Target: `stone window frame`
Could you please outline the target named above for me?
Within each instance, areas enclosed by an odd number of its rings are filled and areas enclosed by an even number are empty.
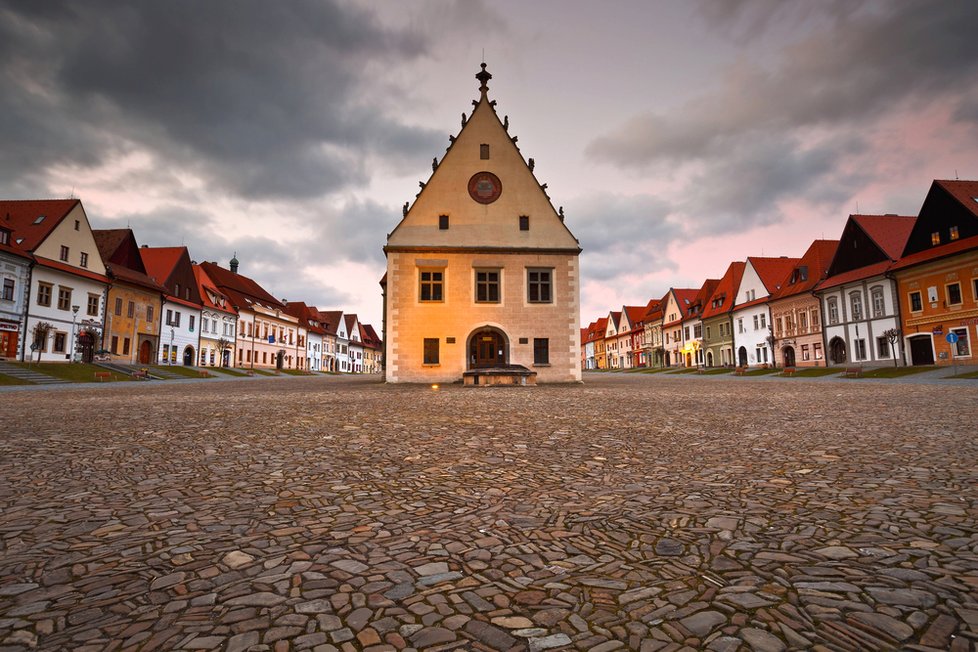
[[[49,283],[41,281],[38,281],[38,288],[36,300],[37,306],[50,307],[53,295],[53,290],[54,286],[53,283]]]
[[[914,313],[923,311],[923,299],[922,292],[919,290],[908,291],[908,307],[910,311]],[[914,296],[916,295],[918,307],[914,309]]]
[[[98,316],[99,312],[100,304],[100,295],[91,293],[88,293],[87,298],[87,316]]]
[[[473,297],[474,303],[481,304],[488,304],[497,305],[502,303],[503,291],[503,279],[502,268],[496,267],[473,267],[474,292]],[[480,298],[480,290],[485,289],[485,298]],[[491,298],[493,286],[496,292],[495,300]],[[485,280],[480,280],[480,275],[486,275]],[[494,282],[490,277],[490,275],[495,275]]]
[[[542,304],[551,305],[555,303],[554,290],[554,268],[550,267],[526,267],[526,300],[528,304]],[[534,290],[536,290],[536,298],[534,298]],[[535,279],[534,280],[534,275],[538,275]],[[545,299],[543,294],[547,294]]]
[[[57,307],[59,310],[68,311],[71,309],[73,292],[73,288],[59,285],[58,288],[58,294]]]
[[[422,347],[422,364],[427,367],[440,366],[440,338],[423,338]]]
[[[874,318],[882,317],[886,315],[885,297],[882,285],[874,285],[870,289],[871,304]]]
[[[957,306],[963,304],[963,293],[961,290],[961,285],[959,281],[955,281],[951,283],[945,284],[945,295],[948,306]],[[957,287],[957,301],[952,301],[951,294],[951,287]]]

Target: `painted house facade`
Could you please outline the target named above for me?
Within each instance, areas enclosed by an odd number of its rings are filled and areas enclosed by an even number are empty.
[[[165,287],[151,278],[145,269],[138,244],[131,229],[93,230],[94,237],[105,265],[107,275],[110,281],[101,349],[108,351],[112,361],[125,364],[155,364],[160,346],[160,320],[163,298],[167,291]]]
[[[643,317],[642,360],[642,366],[660,368],[665,365],[662,331],[665,299],[651,299],[646,308],[646,313]]]
[[[746,266],[746,262],[736,261],[730,264],[705,305],[701,319],[703,324],[703,336],[704,364],[708,367],[722,367],[735,366],[736,358],[734,346],[732,313]]]
[[[938,180],[933,183],[923,204],[900,259],[889,271],[896,281],[901,318],[900,337],[906,356],[906,364],[919,365],[974,364],[976,360],[975,343],[978,338],[978,181]],[[955,343],[947,341],[950,334],[954,335]]]
[[[385,376],[388,382],[452,382],[468,371],[505,366],[522,366],[536,373],[537,382],[572,382],[580,380],[579,301],[579,245],[533,173],[533,160],[526,161],[488,97],[489,74],[483,66],[479,74],[480,98],[440,162],[433,161],[433,173],[387,241]]]
[[[21,358],[24,339],[23,335],[30,283],[30,275],[33,260],[31,256],[14,245],[12,220],[6,214],[0,213],[0,359],[16,360]]]
[[[238,315],[229,297],[218,289],[214,282],[199,265],[194,264],[193,269],[202,303],[199,346],[200,352],[199,365],[213,367],[233,367],[236,359],[237,323]]]
[[[839,241],[831,240],[815,240],[773,294],[769,304],[773,329],[775,364],[787,367],[803,367],[826,366],[821,321],[821,313],[819,301],[811,291],[825,277],[828,267],[838,247]]]
[[[773,351],[773,337],[770,319],[769,300],[772,293],[780,289],[780,283],[798,262],[799,258],[779,257],[748,257],[740,286],[740,290],[732,313],[734,345],[737,364],[741,367],[771,365],[775,363]]]
[[[105,299],[109,281],[86,213],[79,199],[0,202],[0,213],[9,243],[32,258],[30,281],[21,332],[17,339],[21,359],[32,358],[44,362],[70,362],[74,350],[76,359],[91,361],[101,344]],[[42,338],[38,324],[51,326]],[[16,277],[19,273],[15,270],[10,276]]]
[[[683,324],[689,306],[698,293],[698,289],[690,288],[671,288],[666,295],[662,330],[665,362],[665,367],[679,367],[684,365],[685,359],[681,352],[685,344]]]
[[[901,256],[917,217],[890,215],[850,215],[825,278],[816,285],[815,292],[820,301],[826,355],[831,365],[884,363],[902,359],[902,344],[898,341],[893,347],[885,340],[884,331],[900,328],[899,301],[896,281],[888,272]]]
[[[702,344],[704,336],[702,318],[704,309],[718,284],[720,279],[707,279],[698,291],[687,307],[682,326],[683,332],[683,345],[679,352],[685,367],[704,366],[705,357]]]
[[[161,308],[160,343],[158,364],[197,366],[200,336],[199,328],[202,304],[190,256],[186,247],[148,247],[144,245],[139,250],[142,261],[148,275],[166,289]]]

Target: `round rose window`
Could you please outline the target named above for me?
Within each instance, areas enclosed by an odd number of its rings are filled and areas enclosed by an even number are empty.
[[[492,173],[483,171],[477,173],[471,177],[468,183],[468,190],[471,197],[476,201],[483,204],[490,204],[500,197],[502,188],[501,183],[498,177]]]

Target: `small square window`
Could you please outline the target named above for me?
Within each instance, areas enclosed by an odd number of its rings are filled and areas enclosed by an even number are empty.
[[[447,230],[449,227],[449,215],[439,215],[439,230]]]
[[[487,144],[480,144],[480,160],[488,160],[490,157],[489,150],[490,152],[490,146]]]
[[[529,217],[525,215],[521,215],[519,218],[519,229],[522,231],[529,231]]]

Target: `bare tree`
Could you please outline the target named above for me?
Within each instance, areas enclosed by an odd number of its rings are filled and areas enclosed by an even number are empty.
[[[37,363],[40,363],[42,353],[49,335],[53,329],[53,325],[47,322],[42,321],[35,324],[32,330],[32,352],[29,361],[33,360],[33,352],[36,351],[38,355]]]
[[[228,339],[221,337],[217,342],[217,346],[219,354],[220,364],[222,367],[226,366],[224,362],[224,353],[228,350],[232,348],[232,342]]]
[[[886,338],[893,356],[894,366],[897,367],[898,363],[896,352],[896,344],[899,340],[901,336],[901,330],[894,327],[883,332],[882,336]]]

